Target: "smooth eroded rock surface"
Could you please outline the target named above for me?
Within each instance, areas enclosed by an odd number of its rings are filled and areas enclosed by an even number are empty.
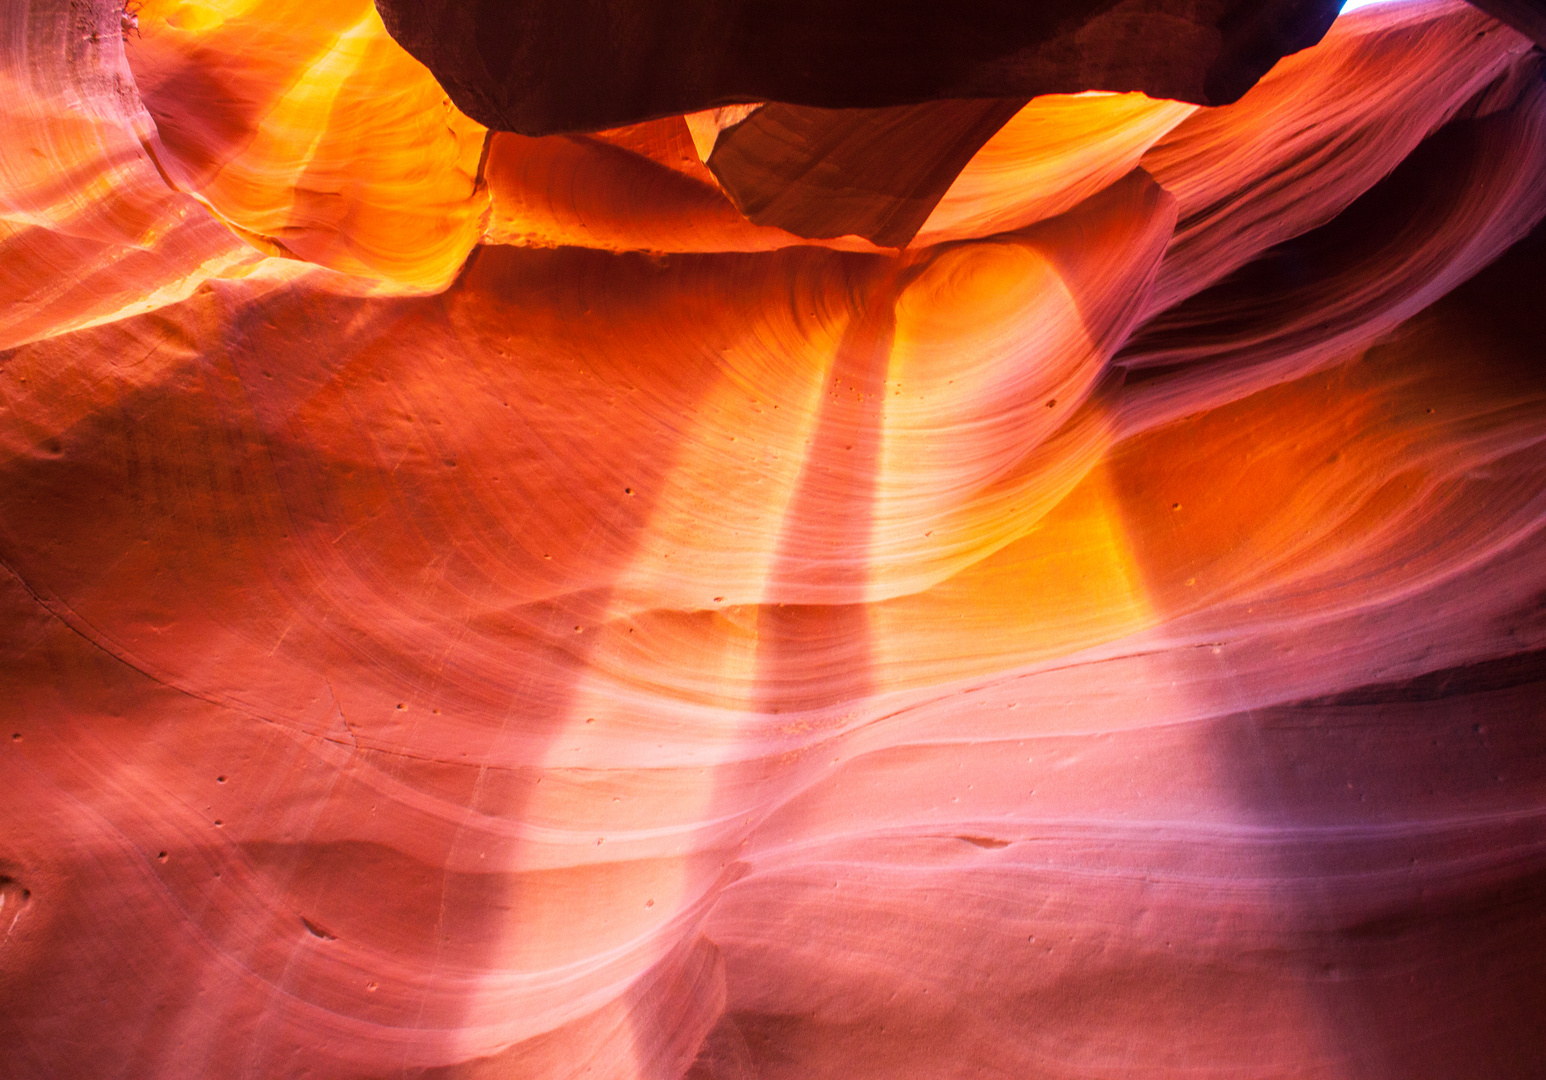
[[[1360,9],[1223,107],[1116,92],[1031,97],[953,171],[902,250],[847,233],[814,238],[742,214],[711,160],[757,112],[672,115],[573,134],[486,133],[391,39],[368,4],[193,0],[142,9],[32,0],[0,37],[0,565],[0,1077],[645,1080],[1261,1078],[1527,1080],[1540,1073],[1546,894],[1546,84],[1531,39],[1458,2],[1418,2]],[[817,214],[820,185],[774,167],[759,175],[772,205]]]

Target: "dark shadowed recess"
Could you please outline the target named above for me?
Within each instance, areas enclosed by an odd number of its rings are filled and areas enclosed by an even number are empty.
[[[1316,836],[1319,842],[1300,849],[1281,843],[1274,858],[1287,887],[1280,906],[1283,944],[1321,1008],[1348,1077],[1523,1078],[1540,1076],[1546,1033],[1538,1021],[1546,1004],[1546,968],[1539,945],[1546,933],[1546,831],[1541,814],[1546,784],[1542,714],[1546,704],[1546,651],[1539,646],[1546,621],[1546,597],[1520,582],[1517,607],[1492,627],[1494,647],[1473,660],[1401,678],[1378,681],[1229,718],[1220,725],[1213,745],[1262,828]],[[1538,226],[1503,257],[1423,313],[1425,341],[1465,340],[1502,377],[1540,384],[1540,344],[1546,325],[1546,226]],[[1474,571],[1478,582],[1509,569],[1493,563]]]
[[[1530,37],[1540,45],[1546,46],[1546,0],[1471,0],[1474,6]]]
[[[593,130],[731,103],[773,101],[829,108],[877,108],[949,98],[1031,97],[1039,94],[1089,90],[1134,91],[1215,106],[1237,100],[1281,57],[1319,42],[1341,7],[1340,0],[958,0],[899,4],[882,0],[459,0],[378,0],[377,6],[392,37],[430,69],[460,109],[493,128],[532,135]]]
[[[1213,744],[1237,784],[1243,810],[1274,838],[1266,864],[1280,883],[1274,941],[1323,1020],[1323,1037],[1344,1078],[1521,1079],[1540,1076],[1546,973],[1537,944],[1546,930],[1546,852],[1539,809],[1546,786],[1540,711],[1546,696],[1540,652],[1532,652],[1235,717],[1219,725]]]
[[[1379,290],[1399,280],[1404,266],[1427,245],[1439,245],[1459,207],[1481,197],[1488,178],[1496,175],[1501,156],[1510,153],[1534,119],[1528,99],[1486,117],[1473,115],[1479,104],[1493,99],[1490,87],[1416,148],[1406,160],[1325,225],[1271,247],[1217,283],[1155,317],[1118,355],[1114,363],[1127,369],[1126,384],[1181,378],[1201,364],[1226,362],[1241,368],[1311,348],[1338,328],[1351,326],[1387,301]],[[1505,261],[1514,271],[1488,270],[1485,296],[1468,285],[1461,294],[1483,304],[1500,295],[1514,298],[1489,326],[1509,325],[1536,304],[1520,290],[1538,290],[1542,231],[1538,226],[1533,236],[1517,245]],[[1525,76],[1533,84],[1544,76],[1536,65]],[[1324,324],[1325,312],[1337,309],[1340,322]],[[1517,270],[1527,263],[1533,267],[1521,277]],[[1323,313],[1307,320],[1306,312]]]

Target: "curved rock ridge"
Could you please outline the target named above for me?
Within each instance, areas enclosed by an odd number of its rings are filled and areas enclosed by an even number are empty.
[[[755,189],[792,225],[820,220],[834,175],[812,126],[738,190],[713,159],[765,110],[658,117],[576,134],[488,133],[393,41],[368,3],[186,0],[137,8],[32,0],[2,30],[0,229],[0,1076],[704,1080],[959,1078],[1533,1078],[1546,1051],[1537,1017],[1546,993],[1546,387],[1546,77],[1529,38],[1462,4],[1431,0],[1358,10],[1225,106],[1121,93],[1054,93],[1025,100],[953,170],[924,159],[963,128],[915,149],[854,123],[831,143],[891,188],[848,188],[842,221],[908,222],[911,234],[809,236],[741,213]],[[970,70],[972,44],[938,40],[931,54]],[[574,70],[540,86],[575,106]]]
[[[134,80],[123,54],[119,12],[111,6],[39,1],[13,10],[4,27],[4,105],[0,109],[0,226],[0,345],[5,346],[107,321],[185,298],[208,277],[249,273],[262,262],[261,256],[210,219],[194,200],[171,189],[161,177],[148,146],[156,137],[156,127],[132,90]]]
[[[415,291],[438,291],[450,283],[481,235],[489,197],[480,177],[487,130],[457,111],[429,73],[390,40],[370,0],[240,0],[220,3],[150,0],[137,8],[137,29],[125,39],[138,91],[155,122],[159,163],[171,185],[198,198],[221,220],[259,249],[359,276],[378,278]]]

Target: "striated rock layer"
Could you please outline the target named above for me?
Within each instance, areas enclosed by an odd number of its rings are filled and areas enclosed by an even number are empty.
[[[695,97],[549,134],[485,130],[394,39],[364,0],[148,0],[144,8],[30,0],[2,28],[0,229],[0,1077],[633,1078],[1524,1078],[1539,1075],[1546,980],[1546,410],[1546,77],[1531,38],[1464,4],[1434,0],[1360,9],[1220,106],[1072,86],[1003,88],[993,131],[975,129],[957,88],[660,116],[728,102]],[[550,103],[586,105],[571,84],[535,67]],[[978,55],[942,39],[931,78]],[[1314,22],[1326,5],[1262,7]],[[1239,7],[1191,4],[1198,25]]]

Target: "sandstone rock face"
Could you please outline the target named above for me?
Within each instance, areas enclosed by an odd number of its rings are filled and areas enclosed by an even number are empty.
[[[587,130],[741,102],[776,101],[823,108],[876,108],[950,98],[1022,97],[1089,90],[1134,91],[1214,106],[1237,100],[1281,57],[1314,44],[1325,34],[1341,5],[1334,0],[1054,0],[1031,4],[1008,0],[927,0],[901,5],[865,0],[681,0],[672,4],[601,0],[477,0],[380,0],[377,5],[393,37],[431,70],[461,108],[491,127],[534,135]]]
[[[1226,103],[1156,86],[1006,88],[992,132],[971,128],[954,85],[911,101],[784,99],[739,112],[700,97],[551,135],[489,130],[392,38],[372,7],[356,0],[148,0],[143,8],[30,0],[4,24],[0,147],[0,1078],[629,1078],[1535,1078],[1546,1055],[1546,724],[1546,78],[1531,38],[1464,4],[1432,0],[1359,9]],[[1252,35],[1283,11],[1311,26],[1325,5],[1262,7]],[[897,109],[957,120],[936,130],[894,125]],[[551,104],[587,99],[539,67]],[[1170,5],[1201,26],[1226,5]],[[933,79],[965,45],[938,40]],[[456,20],[497,8],[416,6]]]
[[[1035,4],[989,0],[893,5],[864,0],[785,0],[779,4],[689,0],[651,5],[610,0],[530,0],[466,3],[440,0],[382,0],[377,4],[394,38],[427,66],[461,108],[491,128],[530,135],[585,131],[707,109],[734,113],[705,160],[745,218],[814,240],[853,234],[886,247],[907,245],[965,164],[1032,96],[1095,91],[1142,92],[1152,97],[1215,105],[1235,101],[1281,57],[1318,42],[1340,6],[1335,0],[1214,0],[1177,4],[1162,0],[1060,0]]]

